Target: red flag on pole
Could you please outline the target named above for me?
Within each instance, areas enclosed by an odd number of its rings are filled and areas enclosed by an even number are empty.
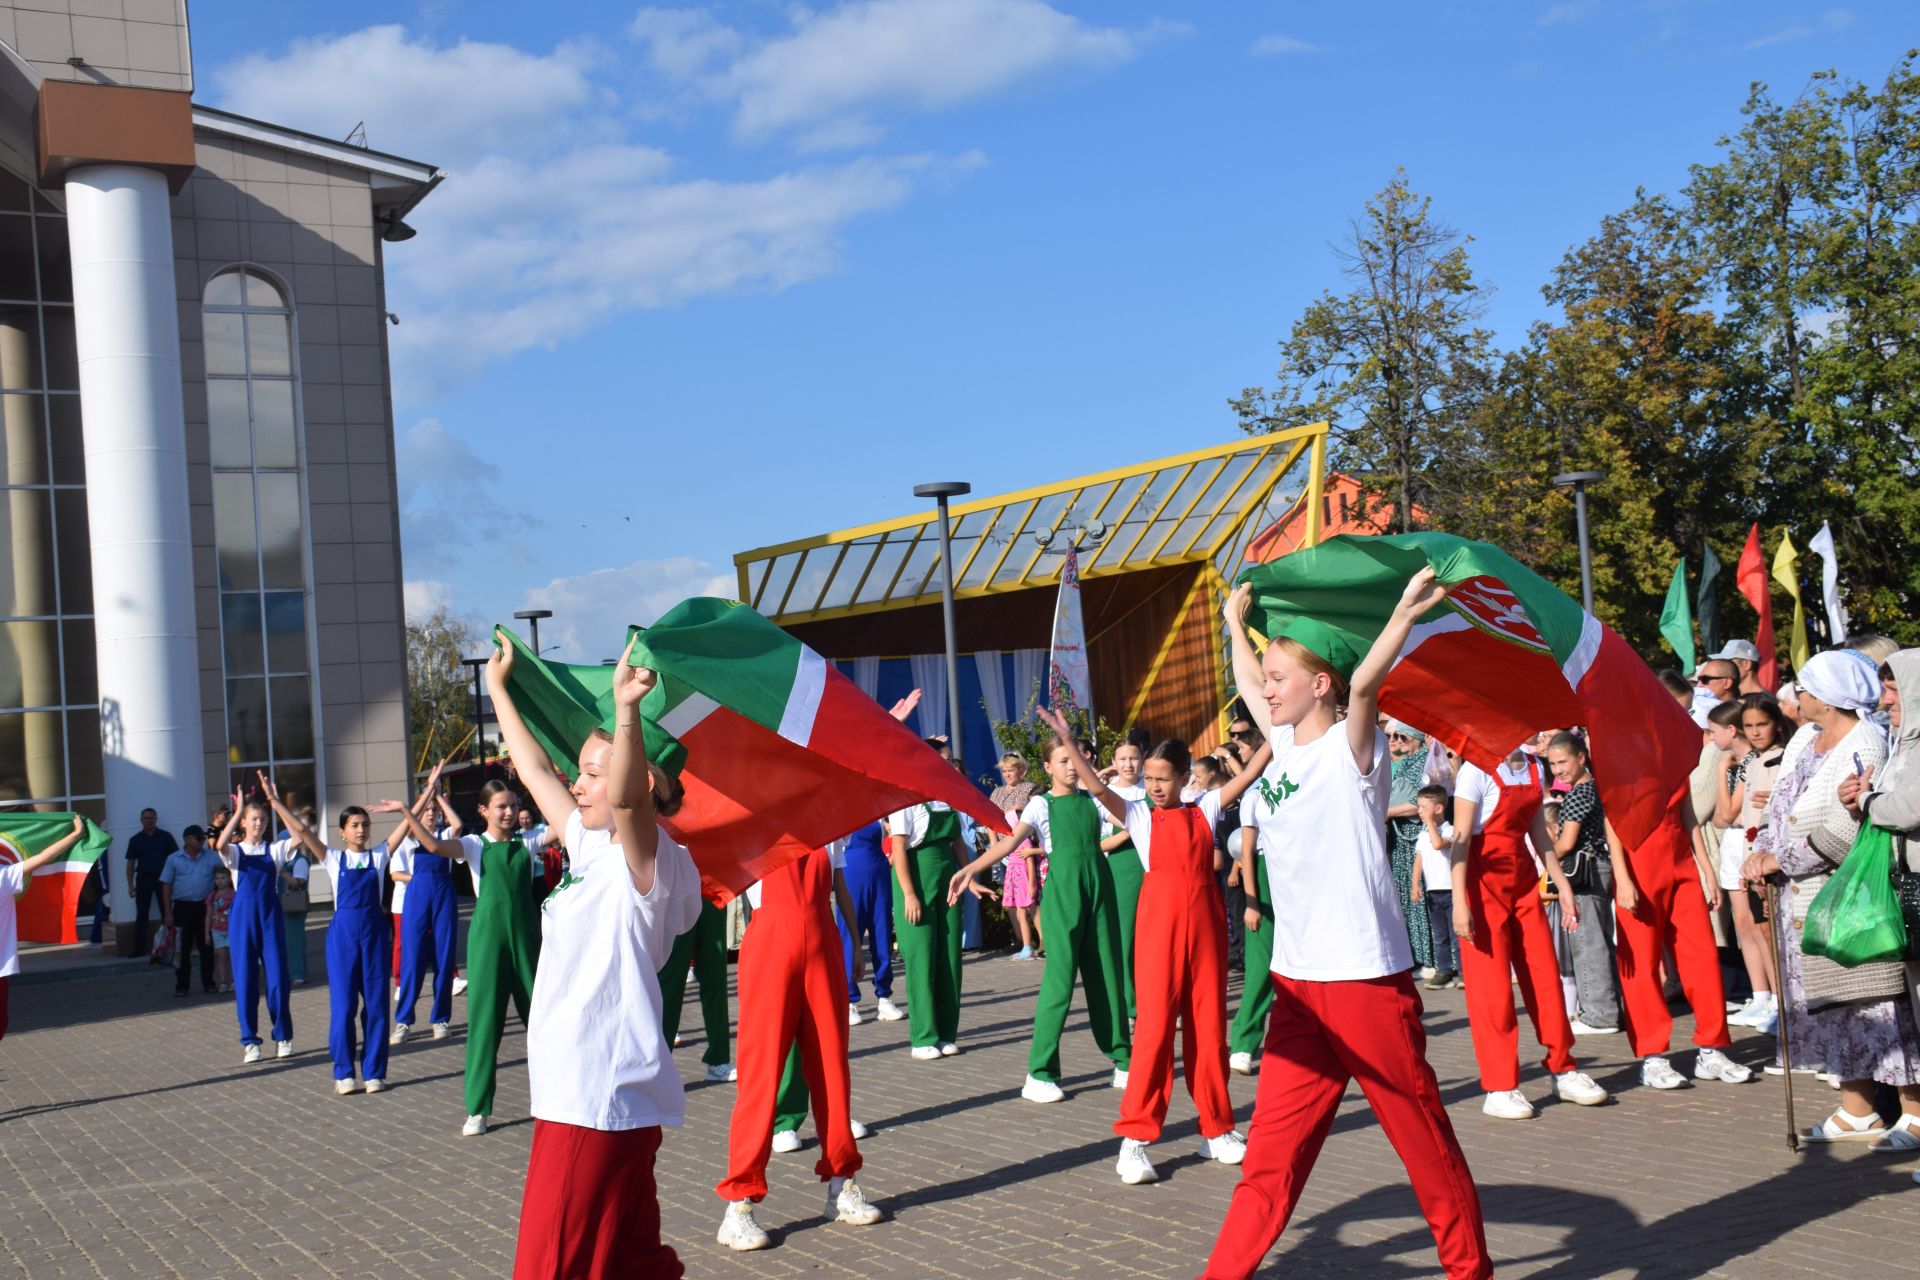
[[[1757,612],[1758,621],[1755,645],[1761,655],[1756,677],[1768,691],[1778,691],[1777,662],[1768,576],[1761,549],[1759,526],[1756,522],[1752,527],[1738,563],[1737,582],[1739,590]]]

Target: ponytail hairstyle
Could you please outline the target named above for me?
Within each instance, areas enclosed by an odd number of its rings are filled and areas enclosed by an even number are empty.
[[[1149,760],[1159,760],[1168,763],[1176,774],[1190,774],[1192,770],[1192,758],[1190,749],[1187,743],[1178,739],[1167,739],[1162,741],[1146,754],[1143,764]]]
[[[656,817],[670,817],[680,809],[684,798],[684,788],[676,776],[650,761],[648,766],[651,783],[651,796]]]
[[[1724,728],[1740,728],[1744,709],[1742,701],[1737,699],[1718,703],[1708,711],[1708,719],[1711,724]]]

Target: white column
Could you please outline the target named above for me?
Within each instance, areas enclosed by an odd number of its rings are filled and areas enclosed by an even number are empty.
[[[180,354],[168,184],[161,172],[135,166],[97,165],[72,170],[66,180],[86,469],[108,830],[114,836],[112,913],[117,922],[131,921],[132,901],[123,861],[125,841],[137,829],[140,810],[151,805],[172,831],[200,819],[206,802]]]

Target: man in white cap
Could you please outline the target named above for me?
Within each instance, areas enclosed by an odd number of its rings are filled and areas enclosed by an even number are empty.
[[[1760,660],[1759,651],[1753,642],[1743,639],[1737,639],[1730,642],[1720,651],[1709,655],[1709,661],[1721,660],[1733,663],[1737,677],[1737,688],[1734,694],[1720,693],[1721,698],[1768,692],[1758,680],[1757,671]]]

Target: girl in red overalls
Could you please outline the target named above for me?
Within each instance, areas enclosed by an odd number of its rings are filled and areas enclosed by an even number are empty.
[[[836,898],[848,919],[853,913],[838,855],[818,848],[767,876],[748,893],[755,912],[741,947],[738,978],[737,1095],[730,1122],[728,1174],[715,1188],[728,1207],[716,1240],[735,1251],[767,1248],[770,1239],[754,1220],[752,1207],[767,1194],[766,1169],[771,1150],[777,1098],[783,1067],[796,1038],[822,1149],[815,1171],[829,1185],[825,1215],[840,1222],[867,1226],[881,1220],[880,1210],[868,1204],[853,1178],[863,1163],[851,1129],[846,977],[839,933],[833,915]]]
[[[1453,873],[1455,929],[1458,934],[1472,1039],[1485,1095],[1483,1112],[1496,1118],[1527,1119],[1536,1111],[1519,1089],[1518,1026],[1510,975],[1517,977],[1524,1004],[1560,1099],[1581,1105],[1604,1104],[1609,1093],[1577,1068],[1558,964],[1539,891],[1539,873],[1526,841],[1546,852],[1546,871],[1557,891],[1567,929],[1581,928],[1573,892],[1562,870],[1543,817],[1544,774],[1532,757],[1518,750],[1491,775],[1464,761],[1455,784]],[[1590,920],[1585,927],[1605,927]]]
[[[1145,869],[1137,916],[1134,957],[1137,1009],[1131,1065],[1115,1130],[1122,1140],[1116,1170],[1125,1184],[1154,1182],[1158,1176],[1145,1150],[1161,1134],[1172,1091],[1174,1020],[1179,1018],[1187,1087],[1199,1114],[1201,1156],[1235,1166],[1243,1159],[1246,1145],[1235,1129],[1228,1087],[1225,908],[1216,874],[1214,827],[1222,807],[1234,801],[1261,775],[1270,747],[1234,779],[1188,806],[1180,798],[1192,772],[1187,744],[1168,739],[1148,754],[1142,776],[1148,799],[1125,801],[1096,781],[1091,795],[1128,833]],[[1050,710],[1037,713],[1069,748],[1077,777],[1097,778],[1064,720]]]

